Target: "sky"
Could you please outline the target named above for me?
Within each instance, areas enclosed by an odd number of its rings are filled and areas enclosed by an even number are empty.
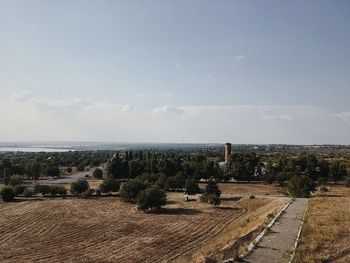
[[[64,0],[56,1],[34,0],[0,0],[0,141],[80,141],[218,143],[229,141],[233,143],[278,144],[350,144],[350,2],[345,0],[329,1],[298,0],[294,1],[178,0],[119,1],[115,0]]]

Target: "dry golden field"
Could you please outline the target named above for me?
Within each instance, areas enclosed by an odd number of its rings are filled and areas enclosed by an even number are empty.
[[[325,193],[317,193],[315,197],[311,198],[308,205],[305,222],[299,244],[294,262],[301,263],[337,262],[342,263],[346,263],[350,262],[350,189],[342,186],[330,186],[330,191]]]
[[[0,262],[165,262],[176,261],[180,262],[197,261],[208,255],[216,252],[231,242],[265,224],[267,214],[277,212],[286,202],[286,198],[251,199],[244,198],[239,201],[223,200],[220,208],[214,208],[198,201],[187,202],[183,201],[183,194],[177,193],[172,193],[168,195],[169,202],[160,213],[145,213],[136,209],[135,205],[124,203],[117,197],[109,197],[96,199],[60,198],[26,201],[5,204],[0,201]]]

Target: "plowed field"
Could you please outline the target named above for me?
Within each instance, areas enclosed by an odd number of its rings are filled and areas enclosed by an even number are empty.
[[[238,202],[224,201],[221,208],[215,208],[197,201],[185,203],[168,205],[161,213],[155,214],[137,211],[134,205],[124,203],[117,198],[103,198],[90,200],[78,199],[55,199],[39,201],[26,201],[8,204],[0,203],[0,262],[158,262],[168,261],[200,245],[212,237],[217,235],[225,226],[247,212]]]

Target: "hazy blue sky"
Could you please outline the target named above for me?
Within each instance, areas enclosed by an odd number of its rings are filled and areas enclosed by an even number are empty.
[[[234,143],[350,143],[350,1],[233,1],[203,1],[103,1],[99,0],[69,1],[0,0],[0,140],[79,140],[165,142],[221,142],[230,141]]]

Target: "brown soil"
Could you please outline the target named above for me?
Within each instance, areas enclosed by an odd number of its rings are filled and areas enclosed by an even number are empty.
[[[114,198],[102,198],[95,200],[71,199],[61,199],[38,201],[27,201],[0,205],[0,262],[156,262],[169,261],[173,258],[185,252],[198,246],[220,232],[229,223],[245,213],[246,209],[238,203],[232,202],[224,202],[221,208],[213,208],[208,205],[197,202],[191,202],[177,207],[173,204],[163,210],[160,214],[144,213],[135,209],[135,205],[126,204]]]

